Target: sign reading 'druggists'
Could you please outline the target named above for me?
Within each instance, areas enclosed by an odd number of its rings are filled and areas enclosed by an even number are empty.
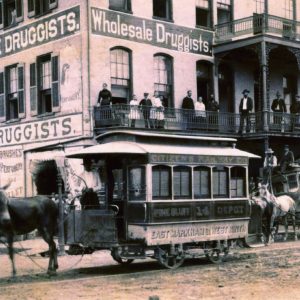
[[[9,32],[0,36],[0,57],[2,57],[30,48],[55,40],[56,40],[75,33],[80,30],[80,11],[79,6],[77,6],[55,14],[26,26],[19,27],[15,30]]]
[[[0,145],[2,146],[19,144],[24,143],[31,143],[41,141],[47,141],[55,139],[56,140],[62,138],[74,137],[79,135],[82,133],[81,120],[82,116],[80,114],[76,115],[71,115],[57,118],[53,118],[46,120],[39,121],[9,126],[4,126],[0,128]]]
[[[179,51],[206,55],[211,56],[212,54],[212,40],[213,36],[211,32],[198,29],[194,29],[156,21],[136,17],[126,14],[104,10],[93,7],[91,9],[91,16],[92,32],[93,34],[109,36],[128,40],[137,42],[144,43]]]

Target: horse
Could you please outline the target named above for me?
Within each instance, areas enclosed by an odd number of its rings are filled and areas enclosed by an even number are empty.
[[[272,237],[271,232],[272,234],[271,219],[273,214],[274,204],[271,202],[266,201],[264,198],[258,196],[252,195],[251,194],[250,200],[251,206],[255,206],[259,209],[260,215],[262,222],[262,230],[265,237],[264,243],[267,245],[272,241]]]
[[[268,202],[273,203],[273,213],[271,218],[270,227],[272,231],[273,234],[274,230],[274,223],[278,218],[282,218],[284,222],[285,230],[285,234],[283,240],[285,241],[287,240],[288,232],[288,216],[291,216],[294,234],[294,239],[297,240],[296,225],[296,206],[295,202],[291,197],[287,195],[283,195],[276,197],[272,194],[270,192],[268,189],[268,185],[266,184],[262,184],[259,188],[259,192],[260,196]]]
[[[16,269],[14,261],[14,254],[13,243],[15,235],[25,234],[37,229],[38,229],[46,243],[49,245],[49,261],[47,273],[49,275],[55,275],[58,268],[57,253],[56,243],[54,241],[53,237],[57,229],[58,212],[58,208],[54,201],[46,196],[39,195],[31,198],[22,198],[18,199],[14,198],[8,198],[5,193],[5,190],[9,187],[10,183],[0,188],[0,232],[6,237],[9,256],[12,264],[12,277],[16,277]]]

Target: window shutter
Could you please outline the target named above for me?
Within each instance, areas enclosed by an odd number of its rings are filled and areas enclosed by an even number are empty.
[[[28,0],[28,16],[29,18],[35,16],[35,0]]]
[[[25,116],[25,100],[24,81],[24,64],[19,64],[18,67],[18,96],[19,114],[19,118],[24,118]]]
[[[3,0],[0,0],[0,29],[2,29],[4,24],[3,25],[4,21],[4,19],[3,12],[4,14],[3,5]]]
[[[22,21],[23,21],[24,17],[23,19],[23,6],[22,2],[24,1],[21,0],[16,0],[16,22],[18,23]]]
[[[4,72],[0,72],[0,122],[2,122],[6,121],[6,117],[5,100],[5,94],[4,83],[5,85],[4,78]]]
[[[31,116],[33,116],[37,115],[37,95],[37,76],[36,63],[32,63],[31,65],[30,63],[30,106]]]
[[[59,85],[59,64],[58,55],[56,54],[52,54],[51,57],[51,67],[52,81],[51,96],[52,102],[52,106],[53,112],[57,112],[60,111],[60,104]]]
[[[57,1],[58,2],[57,0],[48,0],[49,2],[49,9],[53,9],[57,7],[58,5]]]

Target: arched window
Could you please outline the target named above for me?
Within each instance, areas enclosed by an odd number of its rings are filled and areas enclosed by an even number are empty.
[[[110,56],[111,78],[111,84],[112,100],[113,104],[118,103],[128,103],[131,92],[131,51],[127,49],[121,48],[114,48],[110,50]]]
[[[164,101],[163,105],[166,107],[174,107],[173,102],[173,59],[169,56],[162,54],[158,54],[154,56],[154,87],[159,93],[159,95],[164,97]]]
[[[234,167],[232,168],[231,169],[231,181],[230,185],[231,197],[245,197],[246,195],[246,184],[245,180],[246,176],[246,172],[245,168],[239,167]]]
[[[181,166],[177,166],[179,167],[174,167],[173,172],[173,182],[174,198],[177,199],[186,199],[191,198],[191,170],[189,167]]]
[[[152,169],[152,197],[154,200],[159,199],[171,199],[171,168],[167,166],[159,165],[158,166],[154,166]]]
[[[229,196],[229,190],[228,173],[228,169],[222,166],[218,166],[213,168],[213,194],[214,198],[225,198]]]
[[[197,199],[210,198],[211,193],[210,190],[210,168],[206,167],[197,167],[195,168],[194,169],[194,198]]]
[[[204,61],[197,61],[196,67],[197,85],[197,97],[203,97],[203,101],[206,105],[208,103],[209,95],[213,93],[212,74],[212,65],[210,62]]]

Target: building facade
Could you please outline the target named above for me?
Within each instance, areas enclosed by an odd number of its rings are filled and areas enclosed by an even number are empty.
[[[0,186],[10,179],[12,183],[7,193],[12,196],[57,193],[57,166],[64,154],[79,148],[96,143],[96,136],[108,130],[127,130],[130,123],[130,101],[135,94],[140,101],[146,91],[151,97],[156,90],[163,101],[163,128],[146,129],[142,112],[136,113],[135,130],[156,130],[192,135],[236,137],[240,147],[261,155],[269,145],[279,154],[284,144],[295,145],[299,137],[297,130],[297,115],[290,112],[299,90],[300,38],[300,5],[294,0],[250,0],[246,1],[230,0],[187,0],[183,2],[178,0],[88,0],[84,1],[72,0],[2,0],[0,6]],[[219,112],[215,113],[206,112],[204,124],[189,112],[182,110],[182,101],[188,90],[192,90],[192,99],[202,98],[207,108],[211,94],[219,101]],[[239,133],[240,120],[239,109],[243,89],[248,89],[254,102],[253,109],[250,115],[251,131]],[[96,104],[103,83],[107,83],[112,93],[112,105],[105,114]],[[288,110],[283,114],[274,113],[271,109],[273,99],[279,90]],[[79,162],[72,162],[66,169],[82,170]],[[300,155],[295,147],[295,157]]]

